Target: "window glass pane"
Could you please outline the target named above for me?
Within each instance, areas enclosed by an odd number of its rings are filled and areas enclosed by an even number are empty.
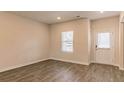
[[[73,32],[62,32],[62,41],[73,41]]]
[[[97,48],[110,48],[110,33],[98,33]]]
[[[67,52],[73,52],[73,31],[68,31],[70,32],[62,32],[62,51]]]

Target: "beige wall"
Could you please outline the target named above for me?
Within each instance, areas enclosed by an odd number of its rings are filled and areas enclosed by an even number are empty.
[[[29,19],[18,16],[5,12],[0,12],[0,62],[0,71],[2,71],[33,63],[38,62],[45,59],[50,58],[58,59],[62,60],[69,61],[76,63],[85,64],[89,64],[89,61],[94,61],[94,45],[92,42],[91,51],[91,57],[90,54],[90,21],[87,19],[82,19],[56,24],[50,25],[50,26],[46,24],[36,22]],[[119,37],[118,29],[119,21],[119,17],[109,17],[111,18],[107,18],[95,20],[91,22],[91,40],[93,40],[93,36],[94,32],[95,31],[99,29],[104,30],[112,30],[115,34],[115,61],[113,64],[119,65],[118,60],[119,56],[118,52],[119,42],[118,43]],[[63,32],[64,31],[74,31],[74,52],[72,53],[66,53],[61,51],[61,32]]]
[[[92,21],[91,22],[91,41],[92,39],[91,43],[92,41],[91,48],[91,62],[94,62],[95,61],[95,57],[94,54],[95,56],[94,51],[95,51],[94,38],[95,33],[99,31],[108,31],[113,32],[114,36],[113,40],[114,44],[113,49],[114,47],[114,60],[113,65],[115,65],[119,66],[118,60],[119,54],[118,55],[119,47],[119,16],[115,16],[117,17],[111,17],[107,18],[99,19]]]
[[[48,25],[29,20],[28,19],[4,12],[0,12],[0,71],[2,71],[13,68],[20,66],[21,66],[33,63],[33,62],[37,62],[41,60],[46,59],[49,57],[49,29]]]
[[[89,39],[88,41],[89,37],[88,39],[89,24],[89,20],[87,19],[79,19],[81,20],[72,21],[56,24],[51,25],[51,32],[50,30],[51,34],[51,54],[50,52],[51,58],[52,58],[64,60],[67,61],[65,60],[69,61],[82,64],[88,64],[89,58],[88,54],[89,50],[88,47],[89,49],[88,45]],[[72,53],[66,53],[61,51],[61,32],[63,32],[64,31],[74,31],[74,52]]]

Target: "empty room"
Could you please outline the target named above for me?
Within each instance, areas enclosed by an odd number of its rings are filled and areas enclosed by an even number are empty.
[[[1,55],[0,62],[0,82],[123,82],[124,80],[124,42],[124,12],[118,11],[10,11],[6,12],[0,12],[0,57]]]

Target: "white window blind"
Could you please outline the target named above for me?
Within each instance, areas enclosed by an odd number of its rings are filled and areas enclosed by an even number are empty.
[[[73,52],[73,31],[69,31],[65,32],[62,32],[61,36],[62,34],[61,38],[62,36],[62,44],[61,48],[62,46],[62,51],[65,52]]]

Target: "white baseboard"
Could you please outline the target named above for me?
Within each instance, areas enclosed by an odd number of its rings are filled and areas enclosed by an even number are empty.
[[[124,68],[120,66],[118,66],[120,70],[124,70]]]
[[[72,63],[80,64],[85,65],[89,65],[89,63],[87,62],[76,61],[70,60],[62,59],[51,57],[49,59],[62,61]]]
[[[67,62],[79,64],[85,65],[89,65],[89,63],[87,62],[82,62],[78,61],[68,60],[60,59],[51,57],[51,58],[42,59],[42,60],[33,61],[29,63],[20,64],[11,66],[6,68],[0,69],[0,72],[2,72],[10,70],[21,67],[25,66],[36,63],[47,60],[52,59],[53,60],[57,60]]]
[[[5,71],[10,70],[21,67],[32,64],[37,63],[42,61],[49,60],[49,58],[47,58],[45,59],[40,60],[29,62],[31,63],[27,63],[16,65],[12,66],[2,69],[0,69],[0,72],[4,72]]]
[[[114,66],[119,67],[120,70],[124,70],[123,68],[122,68],[117,64],[104,64],[106,65],[110,65]],[[92,61],[89,63],[98,63],[100,62]],[[103,64],[105,63],[101,63],[99,64]]]
[[[84,65],[88,65],[92,63],[97,63],[94,61],[89,62],[91,63],[87,62],[84,62],[71,60],[60,59],[58,58],[51,57],[49,58],[43,59],[41,60],[33,61],[29,63],[26,63],[12,66],[2,69],[0,69],[0,72],[2,72],[13,69],[21,67],[32,64],[37,63],[42,61],[49,60],[49,59],[62,61],[72,63],[80,64]],[[124,68],[123,68],[119,66],[118,66],[120,70],[124,70]],[[118,65],[114,65],[112,66],[116,66]]]

